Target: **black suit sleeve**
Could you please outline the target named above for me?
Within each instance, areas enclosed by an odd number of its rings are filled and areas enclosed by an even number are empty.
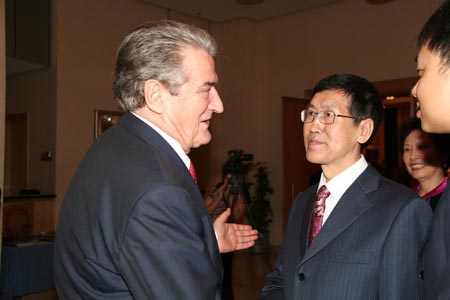
[[[277,263],[273,271],[269,274],[267,278],[264,286],[259,295],[259,300],[284,300],[285,298],[283,290],[283,279],[282,264]]]
[[[159,299],[172,300],[187,299],[206,300],[215,299],[218,281],[205,240],[204,216],[200,216],[194,197],[178,186],[165,185],[144,194],[134,207],[124,231],[121,246],[120,269],[135,299]]]

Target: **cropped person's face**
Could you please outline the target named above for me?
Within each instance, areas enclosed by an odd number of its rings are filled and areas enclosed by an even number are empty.
[[[165,118],[166,129],[167,133],[177,140],[181,145],[186,153],[191,149],[207,143],[211,140],[211,135],[209,131],[209,126],[213,113],[223,113],[223,104],[216,88],[217,76],[213,59],[206,51],[189,48],[184,51],[184,62],[183,66],[184,70],[188,76],[188,81],[180,87],[176,95],[171,95],[165,92],[164,97],[167,104],[165,114],[160,117]]]
[[[330,179],[346,169],[360,158],[360,143],[364,143],[367,140],[361,139],[362,122],[356,126],[353,119],[340,117],[336,117],[333,124],[323,124],[319,122],[319,118],[317,115],[312,123],[303,123],[304,140],[307,160],[313,163],[321,165],[325,175]],[[350,98],[339,90],[326,90],[315,94],[307,108],[317,113],[325,110],[332,111],[337,114],[350,116],[349,105]]]
[[[427,132],[442,133],[450,132],[450,67],[441,65],[441,59],[437,53],[432,53],[427,47],[423,47],[418,53],[417,62],[417,68],[420,78],[412,90],[412,94],[418,98],[420,109],[417,113],[417,117],[421,119],[422,128]]]
[[[403,147],[403,160],[406,166],[408,172],[412,177],[420,182],[423,181],[431,180],[437,176],[440,178],[443,176],[442,165],[444,158],[440,156],[429,134],[421,130],[417,129],[411,132],[405,139]]]

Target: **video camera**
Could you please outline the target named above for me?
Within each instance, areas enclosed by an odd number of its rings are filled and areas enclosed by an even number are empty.
[[[249,170],[251,163],[250,163],[253,159],[253,154],[247,154],[242,150],[229,150],[228,153],[229,157],[227,162],[223,165],[223,175],[231,174],[233,176],[229,180],[229,184],[231,185],[230,190],[230,195],[238,195],[243,183],[244,178],[247,174]]]

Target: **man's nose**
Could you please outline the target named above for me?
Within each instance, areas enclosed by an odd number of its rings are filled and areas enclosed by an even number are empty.
[[[225,110],[224,109],[223,103],[219,94],[216,88],[214,87],[212,87],[210,93],[210,109],[216,113],[221,113]]]

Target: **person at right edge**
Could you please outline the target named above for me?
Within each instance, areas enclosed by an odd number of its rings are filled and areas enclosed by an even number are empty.
[[[301,113],[307,161],[321,165],[322,171],[320,182],[308,188],[297,196],[292,207],[283,242],[274,269],[268,276],[259,298],[263,300],[291,299],[326,300],[376,300],[417,300],[421,297],[420,278],[420,259],[432,218],[431,208],[410,189],[405,186],[381,176],[364,158],[362,151],[373,139],[382,120],[383,108],[381,100],[373,85],[365,79],[351,74],[335,74],[320,80],[314,88],[312,100]]]
[[[412,90],[412,95],[418,99],[419,109],[416,114],[421,120],[423,131],[431,133],[450,133],[450,1],[446,0],[427,21],[422,28],[417,41],[418,54],[417,59],[417,68],[420,78]],[[450,300],[450,189],[448,184],[435,210],[430,231],[430,237],[424,250],[424,272],[423,276],[424,284],[424,300]]]

